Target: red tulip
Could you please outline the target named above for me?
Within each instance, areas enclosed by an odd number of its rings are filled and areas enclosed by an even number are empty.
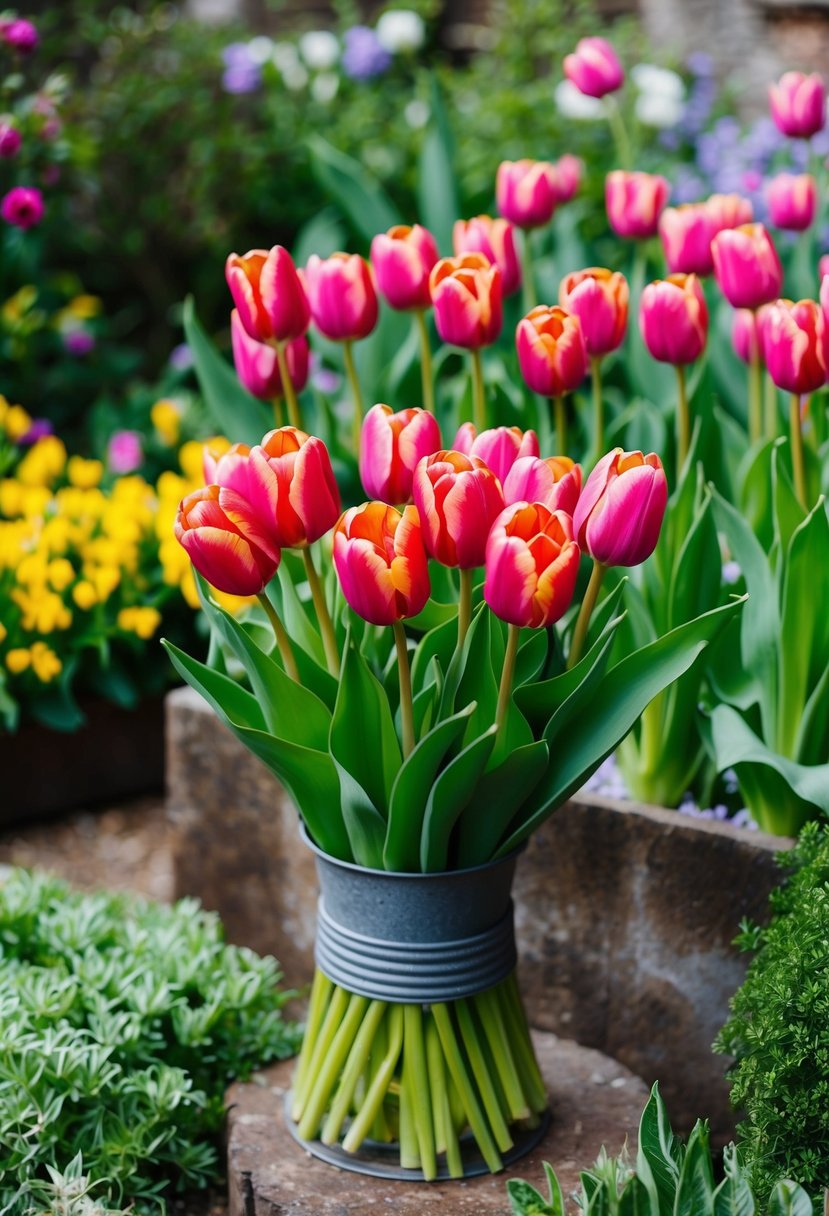
[[[462,425],[456,435],[453,444],[453,450],[469,455],[479,456],[496,475],[503,486],[506,476],[517,459],[527,456],[534,457],[540,455],[537,434],[531,430],[523,432],[517,427],[501,427],[485,430],[478,434],[473,423],[467,422]]]
[[[486,575],[483,594],[487,603],[496,616],[516,626],[538,628],[549,626],[562,617],[571,603],[578,573],[580,550],[573,538],[572,520],[565,512],[551,510],[541,503],[517,502],[507,507],[494,522],[486,545]]]
[[[351,341],[366,337],[375,327],[378,317],[378,303],[371,266],[359,255],[337,252],[324,259],[312,254],[305,268],[305,283],[313,320],[318,329],[328,338],[337,341]]]
[[[669,276],[667,280],[658,280],[647,285],[641,297],[639,319],[641,335],[649,352],[654,359],[676,365],[684,365],[697,359],[705,348],[708,329],[708,313],[704,295],[698,279],[695,275],[676,274]]]
[[[235,308],[231,314],[231,342],[237,376],[249,393],[263,400],[271,400],[284,395],[276,351],[272,345],[265,344],[250,337],[242,323],[238,312]],[[303,335],[286,343],[285,352],[289,374],[294,389],[299,393],[307,383],[309,363],[309,348],[307,338]]]
[[[444,565],[469,569],[483,565],[488,533],[495,518],[505,507],[501,483],[489,467],[478,457],[444,450],[422,459],[416,468],[413,483],[413,499],[419,512],[426,551]]]
[[[782,266],[771,237],[762,224],[747,224],[718,233],[712,242],[712,251],[715,275],[721,290],[733,307],[753,309],[778,297],[782,286]]]
[[[284,247],[276,245],[269,251],[253,249],[243,256],[233,253],[227,257],[225,269],[226,279],[244,329],[250,337],[260,342],[290,340],[304,334],[309,324],[310,313],[308,299],[290,253]]]
[[[480,253],[467,253],[457,257],[441,259],[431,271],[430,286],[438,334],[444,342],[464,348],[474,350],[492,344],[500,334],[503,320],[501,274],[499,269]]]
[[[600,36],[580,39],[574,52],[564,58],[564,74],[585,96],[600,98],[620,88],[624,81],[624,71],[612,45]]]
[[[593,267],[571,273],[562,280],[559,293],[559,302],[564,309],[579,319],[588,355],[600,357],[617,348],[624,339],[628,319],[629,290],[627,282],[621,273],[602,268]]]
[[[499,166],[496,179],[496,199],[498,211],[509,221],[519,227],[527,229],[545,225],[551,220],[557,204],[562,200],[561,191],[567,191],[572,183],[572,170],[568,161],[560,182],[557,166],[549,162],[524,159],[516,162],[504,161]]]
[[[233,488],[243,493],[255,518],[275,536],[278,544],[284,548],[303,548],[317,540],[333,527],[341,511],[339,493],[327,449],[322,440],[288,426],[270,432],[251,451],[245,467],[233,469]]]
[[[656,234],[660,215],[670,195],[670,184],[664,177],[637,171],[614,170],[607,174],[605,181],[605,198],[607,214],[611,226],[619,237],[638,239],[648,238]]]
[[[766,194],[770,221],[774,226],[784,230],[802,231],[810,227],[815,218],[817,206],[817,189],[814,177],[809,174],[798,175],[786,173],[780,173],[768,183]]]
[[[667,480],[659,457],[652,453],[645,456],[640,451],[626,452],[616,447],[600,460],[589,476],[574,513],[574,532],[579,545],[596,561],[606,566],[635,566],[646,560],[656,547],[667,502]]]
[[[481,215],[466,221],[457,219],[453,228],[453,247],[456,255],[467,253],[480,253],[500,269],[503,296],[510,296],[521,286],[521,266],[515,246],[513,225],[507,219],[494,219],[486,215]]]
[[[712,215],[705,203],[693,203],[665,209],[659,219],[659,232],[669,272],[708,276],[713,270],[711,244],[715,231]]]
[[[826,99],[822,78],[816,73],[808,76],[798,71],[785,72],[777,83],[769,85],[769,98],[772,117],[780,132],[791,137],[808,138],[824,128],[826,117]]]
[[[380,292],[392,308],[399,310],[427,309],[432,305],[429,284],[430,271],[440,258],[434,236],[425,228],[417,224],[412,226],[398,225],[374,237],[371,244],[371,259]]]
[[[272,538],[251,516],[248,503],[233,490],[210,484],[187,496],[180,504],[174,526],[175,537],[187,552],[194,566],[210,584],[225,593],[242,596],[259,595],[276,572],[282,554]]]
[[[338,523],[333,537],[333,558],[344,597],[355,612],[373,625],[389,625],[420,613],[429,598],[430,588],[427,557],[423,542],[418,514],[414,507],[406,506],[402,513],[382,502],[371,502],[346,510]]]
[[[359,463],[360,477],[364,488],[371,497],[393,505],[408,502],[411,498],[414,470],[420,460],[441,448],[440,428],[435,418],[426,409],[410,408],[394,413],[388,405],[378,403],[368,411],[362,426]]]
[[[767,369],[776,386],[788,392],[801,395],[810,393],[825,385],[827,377],[826,352],[826,321],[820,305],[811,300],[803,300],[793,303],[787,300],[778,300],[764,309],[760,327],[762,350]]]
[[[556,397],[573,390],[580,384],[588,369],[588,356],[580,320],[560,307],[539,305],[518,323],[516,334],[516,345],[521,372],[530,389],[545,396]]]
[[[514,462],[503,483],[504,494],[507,505],[520,501],[542,503],[551,511],[564,511],[571,516],[574,512],[581,491],[582,477],[581,467],[568,457],[549,457],[544,459],[532,456],[523,456]]]

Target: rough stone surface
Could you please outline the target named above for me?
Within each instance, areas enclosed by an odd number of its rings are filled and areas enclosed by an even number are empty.
[[[229,1216],[364,1216],[393,1208],[397,1216],[421,1216],[443,1205],[456,1216],[482,1216],[509,1211],[504,1182],[511,1177],[522,1177],[544,1190],[542,1161],[552,1163],[566,1194],[577,1186],[579,1170],[592,1163],[603,1144],[611,1154],[619,1152],[626,1138],[634,1146],[638,1121],[647,1091],[642,1081],[612,1059],[551,1034],[534,1034],[537,1056],[550,1092],[553,1117],[551,1128],[537,1148],[504,1173],[461,1181],[413,1184],[369,1178],[341,1170],[312,1158],[293,1140],[284,1123],[283,1104],[293,1065],[288,1061],[259,1075],[259,1083],[235,1084],[228,1093],[228,1154]]]
[[[735,1127],[723,1074],[727,1061],[711,1052],[710,1045],[727,1015],[729,999],[745,975],[746,959],[731,946],[742,917],[764,918],[769,892],[779,879],[773,856],[787,841],[667,811],[593,797],[575,797],[536,833],[518,865],[514,892],[522,990],[530,1023],[617,1057],[649,1083],[659,1079],[675,1127],[688,1130],[697,1117],[709,1117],[715,1142],[728,1141]],[[295,813],[269,772],[242,747],[193,693],[177,691],[168,698],[168,786],[180,833],[174,860],[177,895],[194,894],[223,915],[230,939],[278,955],[290,984],[299,985],[310,979],[317,885],[311,859],[298,838]]]

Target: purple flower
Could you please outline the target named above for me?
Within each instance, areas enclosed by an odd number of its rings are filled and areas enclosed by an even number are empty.
[[[42,195],[39,189],[19,186],[14,188],[5,195],[0,202],[0,215],[5,222],[25,230],[38,224],[43,217],[44,209]]]
[[[16,19],[2,23],[0,30],[0,36],[5,43],[23,54],[27,54],[34,50],[38,43],[39,37],[36,28],[30,21],[23,19]]]
[[[341,66],[346,75],[355,80],[367,80],[383,74],[391,65],[392,57],[382,46],[373,30],[367,26],[357,25],[347,30],[344,35],[344,49],[341,59]]]
[[[4,120],[0,122],[0,158],[9,159],[17,155],[21,145],[22,139],[19,130],[8,122]]]
[[[143,452],[141,435],[137,431],[125,430],[114,432],[109,442],[107,454],[107,462],[111,471],[120,475],[131,473],[141,465],[143,458]]]
[[[712,57],[706,52],[698,51],[688,55],[686,59],[686,65],[688,69],[694,76],[701,77],[711,77],[714,73],[714,62]]]
[[[222,50],[222,58],[225,68],[222,77],[222,86],[225,92],[238,95],[247,94],[257,91],[262,82],[262,74],[261,65],[251,58],[247,43],[231,43]]]
[[[23,446],[29,446],[34,444],[40,439],[53,434],[53,428],[52,424],[48,419],[42,418],[33,419],[30,427],[17,441],[18,445]]]
[[[185,371],[190,369],[194,363],[193,355],[190,346],[186,343],[181,343],[174,348],[169,357],[169,363],[171,367],[178,371]]]
[[[63,336],[63,345],[68,354],[78,358],[86,356],[94,349],[96,344],[94,335],[88,330],[81,328],[75,328],[67,331]]]

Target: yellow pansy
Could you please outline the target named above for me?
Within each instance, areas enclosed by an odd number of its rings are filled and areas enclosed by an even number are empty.
[[[31,652],[25,648],[16,648],[9,651],[6,657],[6,665],[9,671],[15,674],[19,674],[26,670],[30,665],[32,660]]]
[[[88,294],[79,294],[69,301],[65,308],[65,312],[76,319],[83,320],[89,319],[100,314],[102,307],[102,303],[99,297]]]
[[[17,468],[17,477],[25,486],[48,486],[64,471],[67,456],[65,446],[59,438],[50,435],[39,439],[24,457]]]
[[[86,567],[84,573],[86,577],[92,584],[100,601],[106,601],[121,581],[121,571],[114,566]]]
[[[24,489],[18,481],[10,478],[0,479],[0,514],[8,520],[22,514],[22,507],[24,495]]]
[[[35,642],[31,649],[31,664],[37,678],[44,683],[50,683],[62,671],[62,664],[56,653],[44,642]]]
[[[102,461],[89,459],[78,456],[73,456],[68,459],[67,471],[68,480],[72,486],[84,489],[89,489],[97,487],[101,481],[104,469]]]
[[[75,579],[76,572],[70,561],[65,558],[50,561],[48,567],[48,580],[51,587],[58,592],[65,590]]]
[[[82,580],[75,585],[72,591],[72,597],[75,603],[81,610],[86,611],[90,610],[98,601],[98,597],[94,586],[88,580]]]
[[[179,451],[179,463],[188,481],[204,484],[203,461],[203,451],[205,445],[198,441],[192,440],[183,445]]]
[[[18,440],[28,432],[32,425],[32,418],[24,408],[19,405],[8,405],[3,420],[4,430],[11,440]]]
[[[180,410],[173,401],[166,399],[161,399],[151,406],[150,417],[152,424],[162,441],[170,447],[178,441],[181,427],[181,419]]]
[[[139,638],[146,640],[152,637],[157,630],[161,622],[161,615],[156,609],[149,607],[127,607],[118,612],[117,623],[120,628],[126,631],[135,633]]]

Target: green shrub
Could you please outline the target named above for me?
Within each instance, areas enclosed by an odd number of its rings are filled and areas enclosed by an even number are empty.
[[[733,1104],[746,1113],[738,1129],[740,1146],[752,1184],[763,1197],[782,1174],[796,1178],[813,1196],[829,1185],[829,827],[812,823],[805,827],[795,848],[780,860],[791,872],[787,883],[772,895],[773,918],[767,927],[745,924],[739,942],[743,949],[756,952],[745,981],[731,1002],[731,1016],[714,1047],[737,1058],[731,1074]]]
[[[217,1175],[215,1136],[223,1122],[223,1093],[230,1080],[267,1061],[291,1055],[298,1043],[297,1029],[283,1020],[281,1009],[288,994],[276,988],[280,975],[276,961],[224,943],[218,918],[201,910],[194,900],[169,908],[124,895],[81,895],[55,879],[15,870],[3,884],[0,902],[0,1211],[12,1216],[29,1214],[33,1195],[48,1199],[49,1189],[85,1175],[97,1204],[137,1201],[139,1211],[159,1212],[173,1179],[181,1186],[203,1186]]]

